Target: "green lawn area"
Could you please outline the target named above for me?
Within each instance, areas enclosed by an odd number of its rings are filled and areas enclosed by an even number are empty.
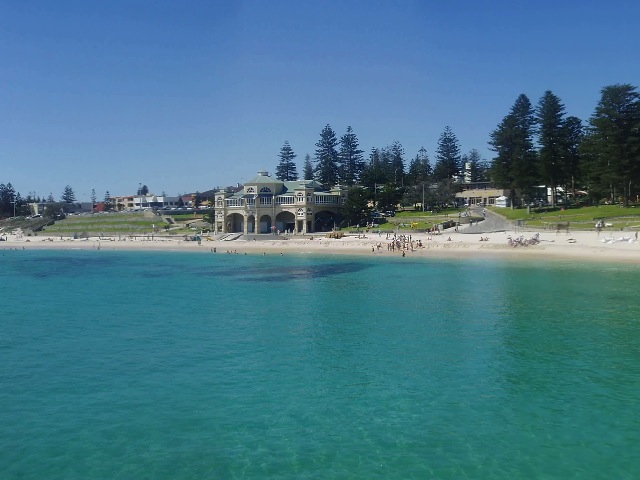
[[[550,227],[556,224],[570,222],[571,228],[581,230],[593,229],[596,221],[601,219],[608,223],[612,223],[614,228],[623,228],[627,229],[640,228],[640,206],[621,207],[617,205],[601,205],[563,209],[562,207],[536,209],[532,208],[530,212],[525,208],[516,209],[491,207],[491,211],[499,214],[511,221],[521,220],[525,222],[525,226],[543,228]]]
[[[465,210],[464,208],[449,208],[447,209],[441,210],[436,213],[432,213],[431,211],[411,210],[407,210],[397,211],[395,217],[390,218],[414,218],[423,217],[430,218],[441,217],[445,218],[448,216],[457,216],[461,212]]]
[[[404,231],[419,230],[423,231],[432,227],[437,224],[440,224],[449,220],[457,221],[458,215],[466,209],[450,208],[451,209],[442,210],[436,213],[428,211],[399,211],[392,217],[385,217],[385,223],[381,223],[372,229],[375,231],[380,230],[384,232],[395,231],[399,229]],[[356,226],[351,226],[342,229],[349,231],[356,231]],[[367,229],[361,227],[359,231],[364,231]]]
[[[640,229],[640,206],[621,207],[617,205],[602,205],[600,206],[589,206],[563,209],[562,207],[533,209],[529,212],[526,208],[515,209],[490,207],[490,210],[504,217],[511,222],[523,221],[525,227],[544,229],[554,229],[558,223],[570,222],[572,230],[594,230],[596,221],[601,220],[612,224],[614,229],[624,229],[629,230]],[[410,231],[412,223],[417,223],[417,230],[424,230],[448,220],[457,220],[459,213],[466,209],[448,209],[436,213],[417,211],[397,211],[395,217],[387,217],[385,221],[373,230],[393,231],[397,229]],[[354,226],[344,229],[350,231],[355,231]]]
[[[106,214],[82,215],[69,215],[63,220],[58,220],[52,225],[45,227],[42,232],[38,232],[38,235],[50,235],[69,236],[77,234],[99,235],[103,234],[107,236],[120,234],[127,235],[132,235],[150,233],[164,230],[164,222],[161,217],[148,217],[141,213],[108,213]]]

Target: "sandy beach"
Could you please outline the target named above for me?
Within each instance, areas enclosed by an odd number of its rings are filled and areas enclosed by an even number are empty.
[[[283,255],[290,254],[363,255],[374,257],[433,258],[498,258],[513,259],[536,258],[582,261],[628,263],[640,264],[640,246],[633,232],[589,232],[581,231],[565,233],[545,232],[520,232],[509,231],[478,234],[455,232],[445,232],[437,236],[422,232],[407,232],[394,235],[385,233],[350,234],[338,239],[328,238],[325,233],[303,236],[294,235],[286,236],[265,235],[249,240],[237,240],[229,241],[210,239],[205,236],[201,242],[185,240],[181,237],[150,236],[144,237],[98,238],[76,239],[41,236],[32,237],[4,236],[5,241],[0,242],[0,250],[54,249],[183,251],[222,254]],[[536,245],[512,245],[520,239],[527,241],[535,237],[540,240]]]

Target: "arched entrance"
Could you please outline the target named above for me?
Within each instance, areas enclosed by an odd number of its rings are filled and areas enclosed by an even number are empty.
[[[244,220],[242,215],[237,213],[233,213],[226,217],[226,233],[244,233]]]
[[[282,232],[287,232],[295,230],[295,216],[292,212],[284,211],[279,213],[276,217],[276,228]]]
[[[315,214],[314,223],[314,231],[319,232],[323,232],[330,231],[339,224],[339,219],[337,214],[333,212],[329,211],[320,211]]]
[[[260,217],[260,228],[259,233],[273,233],[271,232],[272,222],[271,217],[268,215],[264,215]]]
[[[247,219],[247,232],[250,233],[255,233],[255,218],[253,215],[249,215]]]

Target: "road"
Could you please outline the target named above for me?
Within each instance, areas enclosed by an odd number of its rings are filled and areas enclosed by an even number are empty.
[[[473,225],[468,225],[459,229],[459,233],[468,234],[480,234],[496,232],[509,231],[514,229],[513,223],[504,219],[504,218],[499,215],[488,210],[484,210],[481,208],[472,208],[471,210],[473,217],[482,217],[484,211],[485,215],[485,219],[477,223],[474,222]]]

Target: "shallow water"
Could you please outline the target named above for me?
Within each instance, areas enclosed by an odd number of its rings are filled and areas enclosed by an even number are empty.
[[[637,267],[480,261],[441,261],[398,259],[88,251],[0,251],[2,315],[0,324],[0,471],[3,479],[371,478],[397,479],[418,478],[639,478],[640,454],[640,302],[636,293],[640,275]]]

